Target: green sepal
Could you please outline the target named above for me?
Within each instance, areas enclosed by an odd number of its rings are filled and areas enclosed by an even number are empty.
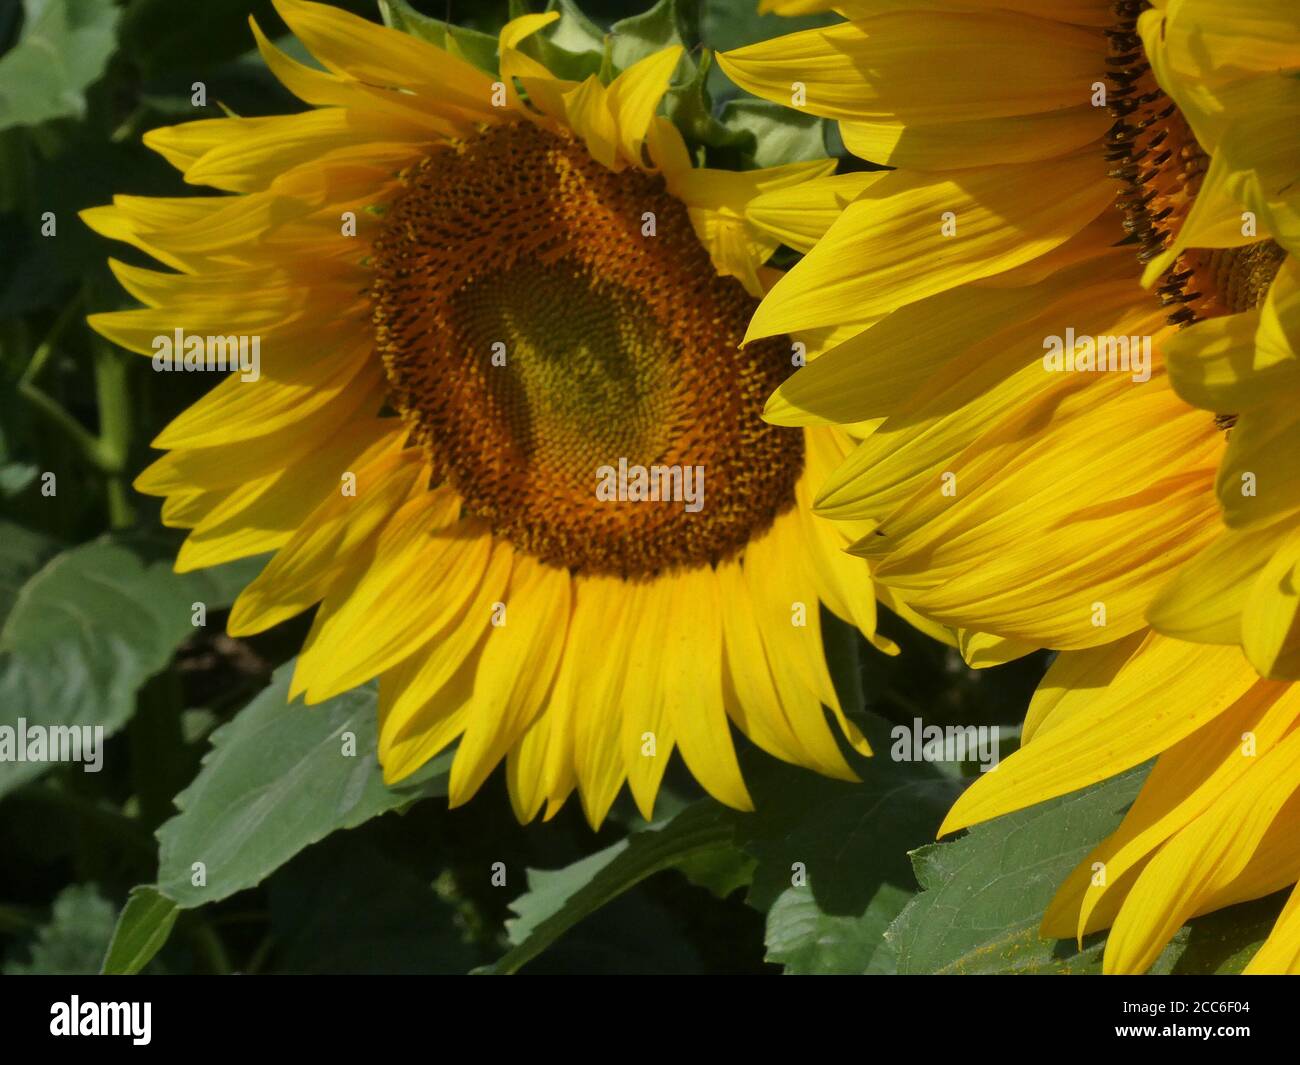
[[[730,129],[714,116],[711,96],[707,84],[712,62],[712,53],[707,49],[702,52],[689,81],[680,88],[671,90],[668,98],[667,113],[691,146],[735,149],[746,155],[753,155],[758,148],[753,133],[743,129]]]
[[[659,0],[654,7],[644,13],[617,21],[611,27],[613,65],[617,71],[625,70],[640,60],[674,45],[690,48],[692,39],[684,16],[689,10],[689,5],[684,5],[677,0]]]
[[[378,0],[380,11],[386,25],[426,41],[471,64],[495,76],[498,72],[498,40],[496,36],[446,22],[418,12],[405,0]]]

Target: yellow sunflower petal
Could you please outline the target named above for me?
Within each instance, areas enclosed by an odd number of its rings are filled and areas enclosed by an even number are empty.
[[[843,212],[864,190],[884,177],[887,171],[835,175],[763,192],[751,198],[745,208],[746,219],[769,232],[794,249],[805,253],[812,250]]]
[[[878,559],[878,579],[901,590],[915,610],[951,625],[977,628],[1013,639],[1064,649],[1102,644],[1144,625],[1144,612],[1155,589],[1215,536],[1210,485],[1218,443],[1211,424],[1179,403],[1167,390],[1137,386],[1119,373],[1087,380],[1087,375],[1063,375],[1062,392],[1051,388],[947,463],[950,491],[938,477],[885,519],[875,535],[855,546],[855,552]],[[1120,426],[1134,449],[1122,470],[1113,461],[1111,425]],[[1025,428],[1052,410],[1055,432],[1037,438]],[[1168,455],[1181,455],[1183,466],[1171,469]],[[1026,533],[1026,528],[1051,530],[1048,538]]]
[[[679,750],[692,774],[713,797],[735,809],[752,810],[754,806],[742,779],[731,738],[724,706],[721,673],[723,624],[717,578],[712,568],[706,566],[684,571],[673,579],[674,600],[663,652],[664,663],[670,664],[664,675],[666,716],[672,723]]]
[[[1231,433],[1216,478],[1215,488],[1227,526],[1241,528],[1268,521],[1300,506],[1300,464],[1293,460],[1300,451],[1300,408],[1284,393],[1240,420]]]
[[[1300,975],[1300,885],[1292,892],[1265,942],[1242,971],[1244,975]]]
[[[466,656],[457,660],[450,675],[437,689],[419,688],[414,690],[421,698],[413,712],[400,716],[393,708],[403,695],[412,691],[410,676],[418,670],[418,663],[411,660],[384,674],[380,681],[379,722],[380,731],[379,752],[385,783],[391,786],[402,781],[443,750],[463,733],[472,710],[473,686],[483,647],[481,640]]]
[[[1182,568],[1160,591],[1148,609],[1147,616],[1152,626],[1165,635],[1194,642],[1219,643],[1240,643],[1242,639],[1241,617],[1252,584],[1287,534],[1290,522],[1285,521],[1248,529],[1228,531]]]
[[[826,117],[852,120],[901,119],[919,127],[962,119],[976,120],[1050,112],[1084,103],[1100,73],[1104,45],[1098,32],[1009,13],[958,14],[929,11],[899,11],[869,19],[801,32],[720,54],[719,63],[733,81],[754,94],[790,106],[799,106],[798,86],[803,85],[807,111]]]
[[[676,695],[665,657],[673,639],[675,592],[671,582],[652,582],[639,589],[637,626],[627,665],[630,682],[622,709],[622,750],[629,788],[643,818],[652,821],[656,795],[676,743],[676,725],[670,711],[670,693]]]
[[[363,467],[383,455],[397,452],[405,442],[405,430],[394,430],[390,419],[359,419],[336,430],[328,442],[281,471],[228,492],[206,493],[207,498],[188,513],[190,532],[180,550],[175,565],[176,572],[186,572],[277,549],[285,545],[307,516],[335,490],[345,472]]]
[[[467,801],[544,708],[565,641],[570,612],[570,577],[568,571],[537,562],[521,554],[516,558],[506,595],[504,623],[493,628],[485,645],[475,682],[472,713],[455,756],[449,788],[451,806]],[[545,632],[547,639],[536,638]]]
[[[1300,733],[1293,733],[1259,759],[1257,765],[1230,788],[1225,796],[1166,844],[1144,868],[1115,921],[1106,946],[1103,970],[1108,973],[1142,972],[1149,967],[1172,936],[1217,891],[1225,889],[1240,874],[1285,802],[1300,786]]]
[[[438,632],[426,632],[426,644],[380,678],[379,754],[389,783],[410,773],[464,730],[469,718],[473,682],[496,605],[502,601],[513,564],[514,553],[507,543],[493,543],[490,560],[470,604]],[[439,735],[430,748],[421,737],[432,726]],[[443,698],[449,688],[459,695],[455,700]]]
[[[473,65],[408,34],[380,26],[330,5],[292,0],[275,0],[276,10],[293,32],[328,69],[368,84],[409,90],[488,122],[499,118],[491,104],[492,79]]]
[[[1100,689],[1105,687],[1130,660],[1146,638],[1146,633],[1139,631],[1114,642],[1085,650],[1064,652],[1055,657],[1034,693],[1022,727],[1022,745],[1028,744],[1040,731],[1062,722],[1072,715],[1087,710],[1087,703],[1065,697],[1077,689]]]
[[[755,607],[740,564],[732,559],[717,566],[717,573],[722,597],[725,655],[723,676],[724,690],[730,697],[726,708],[738,727],[763,750],[794,764],[810,765],[828,776],[854,781],[858,779],[844,759],[815,696],[795,681],[782,662],[771,666],[755,616]]]
[[[1191,733],[1242,695],[1256,679],[1237,649],[1191,645],[1151,635],[1102,688],[1071,688],[1060,700],[1052,716],[1061,720],[1047,728],[1040,725],[1035,738],[1002,762],[995,771],[982,776],[955,802],[940,830],[940,835],[1085,787],[1137,765]],[[1161,691],[1162,701],[1152,705],[1151,691]],[[1104,674],[1113,667],[1102,658],[1098,663]]]
[[[1029,163],[1067,155],[1102,138],[1110,121],[1104,109],[1081,105],[1035,114],[965,120],[928,122],[918,125],[909,119],[843,120],[838,125],[847,150],[868,161],[921,170],[951,170],[980,165],[992,157],[1006,164]]]
[[[862,321],[970,281],[988,277],[1030,261],[1064,243],[1110,206],[1115,194],[1095,153],[1013,168],[987,167],[931,175],[907,170],[892,171],[869,186],[845,210],[815,249],[779,282],[755,314],[746,338],[752,339],[849,320]]]
[[[1097,284],[1086,293],[1079,291],[1079,281],[1098,272],[1091,263],[1029,286],[992,290],[963,286],[899,308],[876,324],[827,351],[785,381],[767,402],[764,418],[782,426],[853,422],[908,411],[908,400],[917,396],[902,424],[915,432],[923,421],[918,408],[923,388],[943,397],[941,410],[954,413],[970,429],[988,417],[963,405],[1018,363],[1028,364],[1041,357],[1044,332],[1051,320],[1076,322],[1079,328],[1106,332],[1116,321],[1115,311],[1131,305],[1131,286],[1124,283]],[[869,489],[878,492],[883,480],[873,473]],[[961,394],[940,393],[940,386],[948,383]],[[927,458],[921,465],[928,471],[934,464]],[[896,435],[888,451],[898,452]]]
[[[625,70],[612,81],[607,90],[608,105],[615,118],[620,145],[625,159],[634,166],[642,166],[642,148],[656,111],[668,87],[682,54],[681,46],[674,46],[651,54]]]
[[[594,828],[602,823],[626,776],[626,766],[621,747],[622,727],[619,710],[627,681],[624,665],[635,636],[634,612],[629,607],[629,590],[635,603],[636,591],[611,578],[595,577],[577,581],[574,612],[564,664],[558,684],[568,691],[566,697],[593,708],[595,712],[578,712],[575,704],[572,739],[573,760],[585,815]]]
[[[227,627],[231,635],[246,635],[264,630],[303,611],[324,597],[335,582],[347,572],[351,557],[392,514],[414,486],[422,461],[418,453],[408,451],[383,457],[356,471],[356,495],[344,495],[341,488],[312,512],[311,516],[249,586],[242,592],[232,608]]]
[[[1241,646],[1254,667],[1265,677],[1300,680],[1300,530],[1293,528],[1290,536],[1279,545],[1250,588],[1244,603],[1241,624]]]
[[[446,488],[411,501],[391,518],[376,542],[373,559],[353,567],[348,579],[333,586],[321,605],[297,663],[291,694],[305,690],[308,704],[317,703],[364,683],[415,652],[427,642],[428,634],[438,630],[468,604],[488,565],[491,543],[484,526],[477,521],[456,522],[460,501]],[[417,575],[438,571],[444,592],[431,596]]]
[[[523,52],[518,46],[523,40],[558,20],[560,16],[558,10],[521,16],[510,21],[503,28],[499,36],[500,73],[510,87],[510,91],[515,105],[527,114],[531,114],[512,86],[517,81],[528,95],[529,102],[549,118],[564,120],[566,116],[565,93],[576,87],[574,83],[554,76],[545,65]]]
[[[563,96],[568,124],[585,143],[592,157],[609,169],[619,169],[623,164],[619,156],[619,129],[608,98],[608,91],[594,74]]]
[[[1118,830],[1090,854],[1058,892],[1044,919],[1045,926],[1061,920],[1064,934],[1081,936],[1110,924],[1129,895],[1142,868],[1163,843],[1207,811],[1257,764],[1255,760],[1273,748],[1300,715],[1300,694],[1278,684],[1257,683],[1228,709],[1160,756]],[[1096,862],[1102,862],[1105,875],[1097,877]]]

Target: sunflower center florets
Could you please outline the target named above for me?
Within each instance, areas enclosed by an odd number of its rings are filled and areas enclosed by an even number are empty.
[[[521,122],[494,126],[428,157],[404,176],[405,189],[390,210],[374,251],[374,323],[394,405],[467,508],[518,548],[554,565],[626,576],[650,575],[672,566],[713,563],[735,554],[793,501],[793,486],[802,467],[801,436],[762,423],[762,402],[790,370],[790,346],[779,338],[739,347],[755,303],[735,280],[718,277],[683,208],[659,178],[631,169],[617,173],[596,162],[577,139]]]
[[[1106,31],[1110,53],[1107,59],[1108,107],[1115,120],[1107,135],[1108,160],[1114,164],[1110,174],[1124,184],[1118,201],[1128,239],[1137,245],[1139,261],[1146,263],[1160,255],[1186,218],[1208,169],[1208,159],[1176,104],[1158,87],[1136,26],[1140,15],[1152,5],[1145,0],[1119,0],[1113,6],[1116,22]],[[1166,271],[1157,290],[1161,303],[1171,308],[1170,323],[1182,326],[1207,317],[1243,311],[1260,305],[1286,253],[1272,240],[1261,240],[1241,247],[1225,249],[1189,249]]]

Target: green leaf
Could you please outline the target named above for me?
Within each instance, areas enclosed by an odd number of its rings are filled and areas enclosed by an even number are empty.
[[[57,551],[58,543],[51,538],[7,521],[0,521],[0,625],[6,619],[21,588],[49,557]]]
[[[833,780],[776,762],[750,775],[757,814],[737,821],[737,838],[757,862],[748,902],[767,914],[767,957],[793,973],[877,973],[894,971],[893,949],[882,938],[888,926],[912,898],[917,886],[906,858],[907,851],[931,840],[958,790],[952,780],[927,763],[896,763],[890,760],[887,726],[881,720],[865,714],[862,719],[875,755],[870,760],[853,755],[849,762],[862,780],[857,784]]]
[[[493,972],[516,972],[576,924],[656,872],[674,868],[721,897],[750,882],[749,905],[767,913],[768,958],[795,973],[857,973],[894,971],[894,954],[882,935],[917,890],[905,852],[932,838],[957,789],[953,781],[927,764],[898,764],[888,761],[887,725],[867,714],[864,718],[877,758],[851,758],[862,783],[839,782],[763,757],[748,758],[745,772],[758,812],[745,815],[706,799],[597,853],[559,870],[528,872],[529,890],[510,904],[519,916],[507,925],[515,949],[491,968]]]
[[[50,921],[39,929],[34,940],[28,947],[29,960],[24,962],[9,960],[3,968],[4,975],[89,975],[98,971],[99,962],[112,935],[115,912],[113,906],[101,896],[94,884],[73,884],[62,890],[54,900]]]
[[[725,899],[738,890],[752,884],[757,863],[754,857],[736,847],[706,849],[687,856],[675,864],[675,868],[683,874],[692,884],[704,888],[720,899]]]
[[[733,833],[732,813],[710,800],[690,806],[666,823],[654,825],[558,871],[528,870],[528,891],[510,903],[517,916],[506,924],[513,950],[485,971],[503,974],[514,973],[587,916],[658,871],[678,867],[730,846]]]
[[[33,483],[40,472],[38,467],[29,463],[13,462],[0,464],[0,496],[7,498],[12,498],[22,493]]]
[[[86,112],[85,91],[103,74],[114,48],[119,9],[104,0],[24,0],[26,19],[18,43],[0,59],[0,131],[14,126],[35,125],[55,118],[82,117]]]
[[[776,899],[767,914],[766,944],[768,961],[784,965],[786,973],[794,975],[891,974],[896,970],[893,955],[882,937],[890,922],[912,897],[911,891],[883,884],[867,907],[853,919],[827,914],[810,892],[787,891]]]
[[[378,0],[381,14],[386,25],[424,40],[455,55],[492,74],[498,71],[497,37],[464,27],[458,26],[421,13],[413,8],[406,0]]]
[[[887,936],[898,950],[900,973],[1100,973],[1105,935],[1088,936],[1081,951],[1072,940],[1045,940],[1037,934],[1041,918],[1060,884],[1100,841],[1117,827],[1145,778],[1148,766],[1139,767],[1083,790],[977,826],[953,842],[933,844],[914,853],[913,860],[923,890],[894,923]],[[1269,932],[1284,900],[1282,893],[1197,918],[1179,931],[1151,969],[1152,973],[1238,973]]]
[[[1192,920],[1179,931],[1151,969],[1152,974],[1197,975],[1222,975],[1239,974],[1271,932],[1289,893],[1288,889],[1270,896],[1220,910]]]
[[[255,563],[235,563],[198,573],[179,575],[158,554],[158,546],[141,541],[107,536],[57,554],[19,588],[0,634],[0,723],[13,723],[24,717],[29,725],[102,726],[106,737],[120,729],[134,713],[136,693],[147,680],[166,666],[177,647],[195,632],[192,620],[193,603],[205,603],[209,611],[225,607],[253,574]],[[50,767],[48,762],[0,761],[0,795],[37,776]]]
[[[212,737],[213,746],[195,780],[175,800],[180,813],[159,828],[160,860],[158,890],[184,909],[214,901],[255,885],[307,846],[340,829],[350,828],[428,795],[444,795],[451,754],[435,759],[400,788],[386,787],[376,758],[377,700],[375,685],[355,689],[312,707],[286,702],[293,662],[277,670],[270,685]]]
[[[378,974],[465,973],[482,960],[482,952],[466,941],[452,906],[435,894],[428,879],[367,839],[364,833],[339,833],[312,847],[293,860],[270,881],[269,892],[272,928],[277,942],[276,972],[299,974]]]
[[[1037,935],[1041,917],[1060,883],[1103,837],[1116,828],[1138,791],[1146,772],[1144,768],[1130,771],[1091,788],[979,825],[954,842],[933,844],[916,851],[912,860],[923,891],[896,920],[888,935],[898,951],[900,973],[1092,972],[1100,970],[1100,939],[1092,936],[1081,952],[1072,941],[1044,940]]]
[[[105,975],[131,975],[140,972],[166,943],[179,912],[174,902],[161,895],[154,886],[145,885],[133,888],[119,917],[106,953],[101,970]]]

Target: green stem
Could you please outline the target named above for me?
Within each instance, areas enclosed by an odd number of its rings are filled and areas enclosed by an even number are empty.
[[[204,958],[210,971],[217,975],[228,975],[232,972],[229,956],[222,941],[207,921],[199,917],[192,925],[189,932],[191,940],[199,954]]]
[[[36,349],[31,359],[18,380],[17,390],[31,405],[44,415],[71,440],[86,459],[97,464],[98,440],[56,400],[36,385],[36,380],[55,351],[63,334],[74,320],[82,302],[81,293],[77,293],[60,313],[49,331]]]
[[[126,356],[108,343],[97,342],[94,349],[94,370],[100,425],[98,444],[99,467],[106,474],[110,527],[118,531],[134,523],[134,510],[131,500],[126,475],[131,439],[131,408]]]
[[[243,971],[245,975],[258,975],[264,966],[275,944],[274,936],[268,934],[261,941],[246,965]]]
[[[36,409],[43,414],[69,438],[87,460],[98,466],[99,441],[73,416],[57,401],[28,381],[19,381],[18,392]]]
[[[149,110],[145,105],[140,105],[114,130],[110,137],[113,143],[134,142],[138,137],[140,131],[147,120]]]
[[[134,512],[126,476],[132,436],[131,411],[127,356],[106,342],[97,341],[93,350],[93,366],[100,423],[99,437],[92,434],[54,398],[37,386],[36,379],[45,367],[70,324],[76,320],[83,303],[83,294],[79,292],[62,310],[51,329],[34,353],[18,382],[18,392],[67,436],[78,449],[82,456],[105,476],[110,526],[115,531],[134,524]]]
[[[81,293],[77,293],[59,314],[49,332],[37,348],[20,378],[20,383],[34,382],[55,349],[58,341],[74,319],[81,304]]]

